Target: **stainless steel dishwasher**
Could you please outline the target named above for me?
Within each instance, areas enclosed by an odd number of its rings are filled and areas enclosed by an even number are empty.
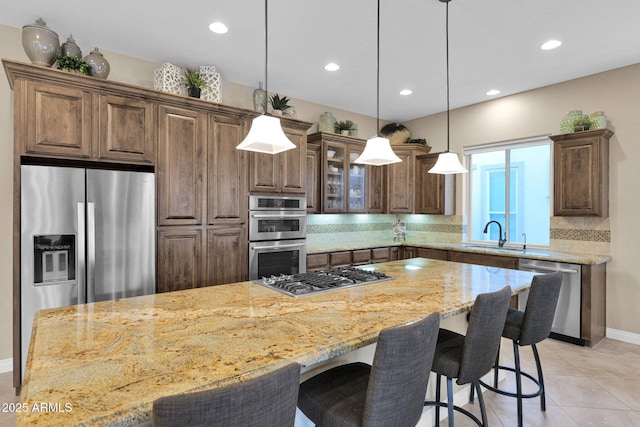
[[[519,264],[521,270],[540,273],[563,272],[563,279],[556,312],[549,337],[580,345],[585,345],[585,341],[581,336],[581,265],[521,258]],[[519,309],[524,311],[529,291],[519,294]]]

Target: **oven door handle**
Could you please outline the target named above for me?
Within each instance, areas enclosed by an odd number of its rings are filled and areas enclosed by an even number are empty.
[[[287,244],[285,245],[275,245],[267,246],[251,247],[252,250],[267,249],[275,249],[288,248],[301,247],[305,245],[303,244]]]
[[[252,214],[251,217],[256,218],[298,218],[305,217],[306,213],[304,214],[276,214],[272,215],[266,214]]]

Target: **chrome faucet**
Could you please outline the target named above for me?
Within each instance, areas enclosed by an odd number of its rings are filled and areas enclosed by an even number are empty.
[[[523,249],[524,250],[526,250],[526,233],[522,233],[522,236],[524,240]]]
[[[484,234],[487,234],[488,228],[491,223],[493,223],[497,224],[499,228],[499,232],[498,247],[503,247],[507,240],[506,232],[505,231],[504,238],[503,240],[502,235],[503,237],[502,231],[502,227],[500,223],[498,221],[492,220],[487,223],[483,231]]]

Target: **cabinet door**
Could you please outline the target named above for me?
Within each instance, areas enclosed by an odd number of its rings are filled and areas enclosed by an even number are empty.
[[[204,286],[208,286],[229,283],[234,283],[248,280],[248,245],[246,233],[246,226],[240,227],[232,227],[207,230],[207,249],[206,278]]]
[[[385,199],[384,197],[385,193],[385,184],[384,180],[385,176],[385,166],[366,166],[367,173],[367,195],[366,199],[368,213],[384,213]]]
[[[455,175],[450,175],[432,174],[427,172],[435,165],[438,158],[439,153],[417,156],[416,162],[415,213],[422,214],[454,214],[454,208],[453,204],[455,197]]]
[[[442,260],[446,261],[448,258],[448,253],[446,250],[442,250],[429,248],[417,248],[417,257],[427,258],[431,259]]]
[[[388,179],[388,206],[387,213],[413,213],[414,207],[414,165],[415,157],[413,152],[400,149],[394,149],[395,153],[403,162],[387,165]]]
[[[371,250],[369,249],[363,249],[361,250],[356,250],[352,251],[352,265],[363,265],[370,264],[371,262]]]
[[[157,191],[158,225],[189,225],[202,224],[204,152],[207,119],[206,115],[194,111],[165,106],[159,106],[159,128],[157,174]]]
[[[373,248],[371,251],[372,258],[371,261],[373,263],[386,262],[390,260],[390,248],[386,247],[384,248]]]
[[[284,128],[285,134],[297,147],[291,150],[286,151],[277,155],[280,159],[279,171],[280,175],[280,192],[290,194],[305,194],[306,190],[306,171],[305,164],[307,156],[306,132],[299,130]]]
[[[350,267],[352,264],[352,251],[343,251],[341,252],[334,252],[330,253],[330,262],[331,268]]]
[[[96,157],[101,160],[114,160],[132,163],[141,163],[154,164],[154,126],[153,103],[142,100],[112,95],[100,95],[98,104],[99,108],[99,131]]]
[[[594,131],[595,135],[589,131],[585,136],[579,135],[574,136],[570,139],[555,142],[554,155],[554,215],[559,216],[608,216],[608,137],[611,131]]]
[[[273,155],[261,153],[251,152],[249,153],[250,161],[250,193],[275,193],[279,192],[279,160],[278,155]]]
[[[91,158],[92,120],[92,94],[84,90],[38,83],[26,82],[26,104],[24,108],[23,117],[28,120],[24,127],[25,136],[23,152],[27,154],[39,154],[53,156],[77,158]],[[15,96],[19,98],[20,94],[16,92]],[[15,111],[18,118],[23,118]]]
[[[307,271],[319,271],[329,269],[330,267],[329,253],[321,253],[317,254],[308,254],[306,258]]]
[[[474,253],[469,253],[453,251],[448,251],[448,259],[449,261],[473,264],[502,268],[517,269],[518,265],[518,258]]]
[[[306,165],[306,189],[307,213],[321,213],[321,198],[320,175],[321,167],[320,152],[321,148],[320,145],[314,144],[307,144]]]
[[[350,144],[348,147],[348,172],[347,187],[348,203],[347,212],[367,212],[368,184],[367,180],[370,169],[366,166],[353,163],[354,160],[362,154],[365,146]]]
[[[158,262],[157,269],[157,292],[165,292],[195,288],[200,286],[202,277],[202,265],[201,258],[203,251],[201,230],[193,229],[167,229],[158,231],[157,246],[158,244],[157,257]]]
[[[323,151],[322,155],[325,160],[323,163],[324,198],[322,211],[325,213],[341,213],[346,212],[347,207],[345,198],[347,181],[346,180],[346,175],[348,168],[346,161],[348,154],[347,145],[337,142],[325,142],[323,144]]]
[[[247,222],[248,209],[247,174],[247,151],[235,149],[240,142],[244,134],[244,121],[236,118],[212,115],[209,119],[207,145],[208,166],[207,171],[207,199],[208,207],[207,212],[209,224],[243,224]]]

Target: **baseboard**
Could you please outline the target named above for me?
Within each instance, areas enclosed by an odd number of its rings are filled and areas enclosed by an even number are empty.
[[[0,360],[0,373],[12,372],[13,368],[13,358],[9,358],[7,359]]]
[[[609,338],[629,343],[633,344],[640,345],[640,334],[633,333],[621,330],[606,327],[606,337]]]

